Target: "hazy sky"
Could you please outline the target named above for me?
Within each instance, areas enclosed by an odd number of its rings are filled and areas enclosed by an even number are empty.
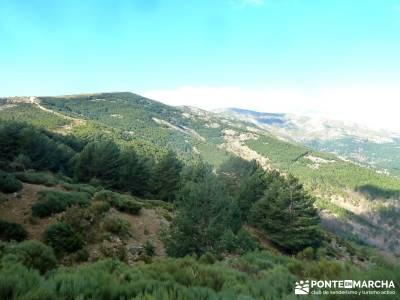
[[[371,126],[400,130],[399,111],[400,103],[400,0],[201,0],[197,1],[137,0],[0,0],[0,96],[21,95],[49,95],[112,91],[130,91],[143,94],[166,103],[193,105],[209,109],[233,106],[271,112],[316,113],[340,119],[357,121]]]

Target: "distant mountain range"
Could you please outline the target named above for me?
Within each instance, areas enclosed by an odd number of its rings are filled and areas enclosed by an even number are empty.
[[[329,152],[363,165],[373,167],[379,171],[395,175],[400,177],[400,134],[382,130],[374,130],[358,124],[349,122],[339,121],[316,117],[301,116],[292,114],[286,114],[266,113],[236,108],[219,109],[217,112],[234,118],[253,123],[267,130],[280,138],[290,141],[294,141],[305,145],[319,151]]]

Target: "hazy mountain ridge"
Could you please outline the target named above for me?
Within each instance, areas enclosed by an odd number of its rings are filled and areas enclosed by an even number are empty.
[[[292,114],[275,114],[258,112],[236,108],[219,109],[217,112],[225,116],[247,121],[255,124],[286,140],[298,142],[320,151],[329,152],[361,164],[372,167],[382,172],[387,172],[397,176],[400,175],[400,134],[383,130],[375,130],[359,124],[316,117],[300,116]]]

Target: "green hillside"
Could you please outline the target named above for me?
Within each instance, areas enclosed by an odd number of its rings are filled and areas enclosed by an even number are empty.
[[[377,280],[383,278],[398,280],[400,275],[395,255],[398,244],[395,238],[382,245],[373,242],[385,237],[388,228],[394,237],[398,229],[397,213],[384,205],[397,197],[398,180],[340,160],[334,156],[312,151],[305,147],[279,140],[247,123],[192,108],[173,108],[133,94],[124,93],[52,98],[3,100],[0,110],[0,299],[144,299],[222,299],[295,299],[294,286],[296,281],[307,279],[324,280],[330,279]],[[339,195],[354,197],[361,203],[379,203],[382,218],[358,214],[339,205],[328,197]],[[384,256],[368,243],[386,251]],[[363,231],[358,232],[352,227],[355,222]],[[337,299],[346,299],[348,295],[337,295]]]
[[[16,104],[12,104],[8,107],[4,107],[0,111],[0,119],[7,121],[24,121],[34,125],[50,129],[55,130],[59,129],[66,125],[70,125],[71,121],[62,118],[53,114],[43,111],[36,107],[26,103],[20,103]],[[2,102],[0,98],[0,108]]]
[[[205,127],[204,122],[184,116],[182,109],[174,108],[132,93],[104,93],[106,94],[68,97],[64,98],[60,97],[46,97],[40,98],[42,105],[48,108],[73,117],[89,120],[89,124],[85,127],[74,129],[77,134],[89,136],[97,133],[98,129],[92,126],[102,126],[105,135],[109,129],[115,131],[111,136],[121,143],[135,144],[139,150],[145,144],[149,151],[156,153],[168,148],[172,149],[185,159],[200,157],[194,148],[202,149],[200,156],[211,162],[219,164],[227,154],[214,146],[221,142],[221,135],[219,130]]]
[[[70,134],[89,141],[104,139],[110,140],[127,149],[133,149],[142,156],[152,157],[157,160],[167,153],[169,149],[175,151],[180,159],[188,163],[204,160],[218,167],[232,155],[239,155],[246,159],[263,159],[267,166],[297,176],[306,188],[322,200],[318,202],[320,208],[342,220],[348,219],[366,227],[358,232],[348,228],[348,224],[340,224],[348,229],[339,231],[360,236],[364,241],[367,237],[371,243],[387,238],[387,230],[383,229],[388,224],[394,230],[400,230],[394,221],[399,215],[400,180],[341,159],[331,154],[315,151],[307,147],[278,139],[265,130],[245,121],[189,107],[173,107],[130,93],[105,93],[84,95],[55,97],[38,97],[33,104],[30,99],[3,99],[0,111],[0,120],[21,120],[65,134]],[[393,250],[399,242],[395,238],[388,243],[378,243]],[[337,200],[332,202],[332,196]]]
[[[355,161],[360,161],[361,163],[370,165],[379,170],[386,170],[391,174],[398,176],[400,176],[400,139],[396,138],[392,142],[380,143],[376,143],[366,140],[351,138],[344,138],[330,141],[321,141],[315,140],[308,143],[310,147],[324,151],[336,153],[345,157],[349,157]]]
[[[285,172],[289,172],[300,178],[303,183],[312,190],[331,193],[339,193],[346,189],[357,191],[361,191],[371,198],[378,198],[376,197],[388,198],[392,197],[397,198],[400,196],[400,180],[394,177],[378,173],[374,170],[359,166],[351,162],[345,161],[333,155],[316,151],[302,145],[284,142],[274,137],[266,135],[256,140],[251,140],[247,142],[250,147],[260,153],[268,157],[277,168]]]

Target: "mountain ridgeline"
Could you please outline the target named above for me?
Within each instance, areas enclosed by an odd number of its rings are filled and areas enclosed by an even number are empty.
[[[275,114],[258,112],[235,108],[229,108],[218,111],[224,115],[247,121],[262,127],[276,135],[286,140],[300,143],[310,147],[316,150],[332,153],[360,164],[364,166],[371,167],[380,172],[400,176],[400,134],[388,131],[371,129],[355,123],[332,120],[326,118],[302,116],[291,114]]]
[[[276,131],[252,120],[226,112],[214,113],[191,107],[173,107],[130,93],[104,93],[54,97],[16,97],[0,99],[0,285],[0,299],[183,299],[290,299],[294,282],[301,278],[363,278],[380,278],[383,272],[397,279],[400,275],[399,269],[394,264],[400,243],[399,210],[400,180],[396,177],[278,136]],[[283,115],[253,113],[254,117],[267,118],[269,126],[284,126]]]

